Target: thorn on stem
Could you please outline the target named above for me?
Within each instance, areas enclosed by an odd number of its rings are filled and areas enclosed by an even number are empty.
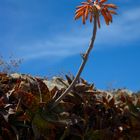
[[[81,53],[80,55],[84,61],[85,58],[85,53]]]

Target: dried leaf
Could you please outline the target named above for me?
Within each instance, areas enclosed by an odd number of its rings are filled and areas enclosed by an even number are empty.
[[[126,101],[126,99],[124,95],[121,95],[120,98],[121,101],[124,102]]]
[[[86,85],[82,83],[79,83],[75,85],[74,90],[77,92],[83,92],[89,89],[89,86]]]
[[[103,103],[108,104],[108,101],[104,96],[102,97]]]
[[[112,107],[114,107],[115,99],[112,97],[109,102],[109,106]]]

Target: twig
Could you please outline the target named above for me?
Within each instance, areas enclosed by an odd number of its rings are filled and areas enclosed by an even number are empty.
[[[21,97],[18,101],[17,105],[15,111],[16,109],[16,113],[17,112],[21,102]]]
[[[60,97],[56,100],[52,106],[52,108],[53,108],[59,104],[59,103],[67,94],[68,93],[70,92],[76,83],[79,78],[81,74],[88,59],[88,57],[93,47],[96,35],[97,29],[97,20],[95,15],[94,20],[94,24],[92,36],[91,41],[89,45],[89,47],[86,52],[87,53],[83,54],[82,59],[83,60],[79,69],[76,75],[76,76],[70,85]]]

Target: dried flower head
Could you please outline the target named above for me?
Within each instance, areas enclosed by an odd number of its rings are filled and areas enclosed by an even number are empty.
[[[82,21],[84,25],[85,23],[88,18],[89,15],[90,17],[90,22],[92,22],[93,18],[97,18],[98,26],[100,29],[100,21],[99,16],[101,15],[103,16],[105,21],[108,26],[111,21],[112,23],[112,14],[118,14],[113,10],[109,10],[112,9],[117,9],[117,6],[113,4],[106,4],[104,3],[108,1],[106,0],[99,0],[101,1],[97,0],[87,0],[86,2],[82,2],[82,5],[79,6],[75,9],[77,9],[75,13],[75,19],[80,19],[78,18],[82,17]]]

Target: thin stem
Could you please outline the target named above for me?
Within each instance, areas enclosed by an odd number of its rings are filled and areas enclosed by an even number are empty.
[[[83,58],[82,56],[83,60],[80,67],[79,68],[78,72],[77,72],[76,76],[70,85],[65,91],[62,95],[61,93],[61,96],[57,99],[56,100],[53,105],[52,108],[53,108],[59,104],[59,103],[67,94],[68,93],[70,92],[76,83],[80,76],[83,70],[88,59],[88,57],[93,47],[96,36],[97,28],[97,19],[95,15],[94,20],[94,24],[92,36],[91,41],[89,45],[89,47],[86,52],[83,56]]]

